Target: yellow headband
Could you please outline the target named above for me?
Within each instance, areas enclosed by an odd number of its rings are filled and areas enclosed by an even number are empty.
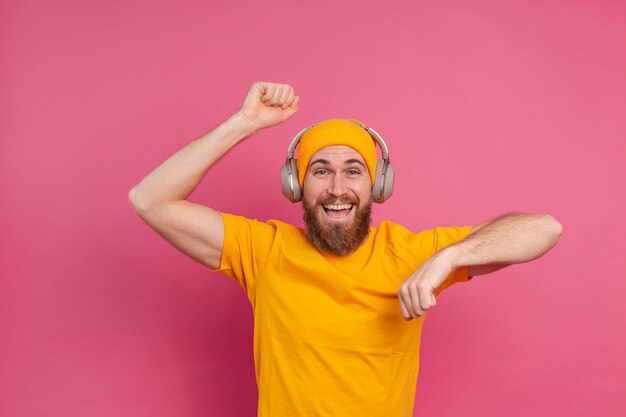
[[[366,164],[373,184],[375,179],[375,173],[377,161],[376,149],[374,140],[366,130],[351,122],[341,119],[329,119],[319,123],[305,132],[300,139],[297,160],[298,177],[301,188],[303,185],[305,176],[310,160],[315,153],[324,147],[338,145],[343,145],[348,146],[356,150],[363,158]],[[355,119],[351,119],[362,124],[363,123]]]

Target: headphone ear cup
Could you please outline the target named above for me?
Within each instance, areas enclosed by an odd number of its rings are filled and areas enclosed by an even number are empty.
[[[375,203],[384,203],[392,195],[394,182],[395,172],[388,160],[377,160],[375,179],[372,189],[372,198]]]
[[[375,180],[372,189],[372,200],[377,203],[380,203],[380,200],[382,188],[382,166],[381,160],[377,161],[375,176]]]
[[[298,172],[295,159],[288,159],[281,169],[281,182],[283,195],[293,203],[301,201],[302,191],[298,179]]]
[[[382,199],[381,203],[386,201],[392,196],[394,187],[395,170],[388,160],[387,162],[387,168],[386,173],[384,177],[383,192]]]
[[[292,168],[291,172],[292,172],[291,176],[292,186],[293,198],[292,202],[296,203],[302,201],[302,191],[301,187],[299,183],[299,175],[295,159],[291,159],[291,164]]]

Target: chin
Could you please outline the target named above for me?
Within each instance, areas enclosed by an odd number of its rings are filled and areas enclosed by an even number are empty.
[[[371,202],[363,207],[353,204],[349,212],[344,215],[338,215],[337,213],[329,214],[323,204],[318,204],[310,205],[307,201],[303,200],[304,220],[306,226],[308,238],[312,245],[322,251],[332,253],[338,255],[346,255],[352,253],[361,245],[365,242],[369,234],[369,230],[371,222]]]

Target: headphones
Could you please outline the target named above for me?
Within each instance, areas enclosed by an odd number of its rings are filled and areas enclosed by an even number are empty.
[[[374,184],[372,186],[372,198],[375,203],[384,203],[393,194],[393,188],[395,172],[389,161],[389,156],[388,149],[383,139],[374,129],[353,120],[342,119],[356,124],[367,131],[369,135],[373,138],[380,148],[382,153],[382,159],[377,161],[376,167]],[[302,191],[298,179],[297,161],[294,157],[295,150],[303,134],[309,129],[322,121],[320,121],[301,130],[292,141],[288,149],[286,162],[281,170],[282,194],[293,203],[298,202],[302,200]]]

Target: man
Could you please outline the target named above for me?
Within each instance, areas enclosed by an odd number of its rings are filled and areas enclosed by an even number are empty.
[[[435,296],[451,284],[540,257],[557,243],[563,227],[549,215],[511,214],[475,226],[438,228],[413,234],[399,225],[385,221],[377,227],[370,226],[370,211],[373,197],[382,202],[390,193],[380,196],[380,181],[386,181],[385,188],[394,186],[377,168],[374,135],[355,120],[332,119],[316,124],[301,135],[297,162],[284,170],[283,181],[291,181],[287,195],[295,201],[302,197],[306,230],[278,221],[259,222],[213,210],[185,200],[212,165],[235,144],[262,129],[284,122],[297,112],[299,99],[290,85],[261,82],[253,83],[240,110],[223,123],[170,157],[133,188],[128,197],[141,218],[172,244],[196,260],[239,281],[253,306],[255,323],[254,354],[259,395],[258,415],[267,417],[298,416],[412,416],[419,361],[420,335],[426,311],[436,305]]]

